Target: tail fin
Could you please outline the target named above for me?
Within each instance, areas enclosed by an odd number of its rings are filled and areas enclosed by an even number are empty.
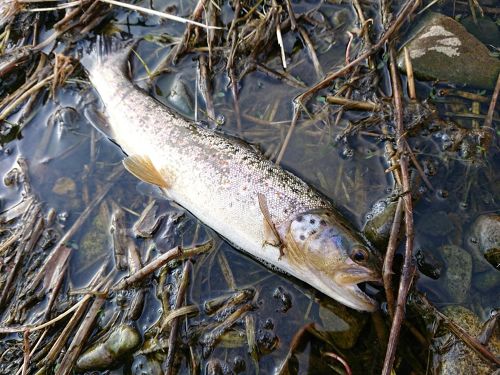
[[[80,55],[80,62],[82,65],[89,73],[101,66],[108,65],[118,66],[120,69],[125,70],[129,55],[133,47],[138,43],[138,39],[121,40],[116,37],[111,37],[98,35],[91,45],[83,48]]]

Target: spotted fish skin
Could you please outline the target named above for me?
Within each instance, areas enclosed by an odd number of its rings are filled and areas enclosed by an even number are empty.
[[[148,160],[162,180],[158,185],[162,186],[166,196],[178,203],[237,247],[275,267],[298,278],[348,306],[361,310],[374,310],[377,304],[358,289],[356,283],[338,284],[339,277],[345,270],[363,273],[362,281],[370,281],[379,279],[380,257],[358,234],[349,227],[328,199],[294,175],[277,166],[243,142],[201,127],[161,104],[134,86],[125,73],[126,52],[112,53],[105,56],[94,51],[82,59],[91,82],[102,100],[114,139],[129,157],[137,156],[139,160]],[[296,243],[297,231],[301,231],[303,238],[313,240],[320,233],[330,233],[331,241],[313,255],[325,260],[330,269],[319,269],[308,261],[310,257],[307,242]],[[309,212],[327,214],[327,221],[317,217],[324,225],[309,224],[310,228],[302,226],[296,228],[291,225],[298,218]],[[366,264],[358,265],[351,261],[351,253],[357,248],[363,248],[367,256]],[[260,199],[264,199],[268,214],[266,219]],[[336,246],[344,240],[345,247]]]

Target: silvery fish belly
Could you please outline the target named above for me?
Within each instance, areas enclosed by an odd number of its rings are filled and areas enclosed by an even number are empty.
[[[119,52],[102,52],[98,48],[82,58],[82,62],[106,109],[106,115],[113,138],[122,148],[127,155],[124,161],[126,168],[140,179],[160,186],[168,197],[184,207],[204,223],[212,228],[238,248],[267,263],[309,284],[325,294],[350,307],[360,310],[374,311],[378,304],[359,288],[358,283],[380,280],[380,256],[345,221],[326,198],[295,176],[275,165],[244,143],[200,127],[161,104],[133,85],[125,74],[127,55],[123,49]]]

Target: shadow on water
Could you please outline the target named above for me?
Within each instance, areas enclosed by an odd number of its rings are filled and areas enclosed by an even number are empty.
[[[234,248],[171,201],[164,200],[160,192],[123,171],[121,149],[90,125],[86,109],[100,103],[75,59],[68,68],[57,55],[73,56],[97,34],[118,32],[141,40],[130,59],[133,82],[158,100],[220,132],[241,138],[275,161],[287,135],[293,111],[293,100],[327,72],[345,64],[348,42],[352,60],[365,46],[355,6],[338,1],[297,1],[292,4],[300,30],[292,30],[286,2],[209,2],[205,4],[203,21],[227,27],[224,31],[197,31],[190,36],[188,49],[173,56],[186,28],[180,24],[102,4],[91,6],[65,35],[65,25],[58,22],[72,13],[59,10],[31,13],[23,11],[10,16],[0,5],[0,93],[0,110],[4,112],[10,95],[31,90],[24,80],[48,80],[39,91],[21,101],[0,124],[0,173],[4,178],[0,191],[0,335],[0,374],[20,373],[24,362],[31,373],[67,373],[74,370],[124,374],[201,373],[316,374],[345,373],[344,360],[355,375],[381,372],[391,323],[385,302],[376,314],[361,313],[342,306],[303,283],[268,268]],[[484,118],[459,116],[468,112],[472,102],[444,84],[416,83],[420,106],[409,103],[407,137],[424,177],[412,166],[411,175],[415,228],[414,262],[418,270],[399,344],[396,363],[398,374],[424,374],[439,367],[439,351],[454,340],[443,327],[437,330],[438,317],[420,301],[422,293],[441,311],[464,308],[468,326],[479,326],[471,335],[478,337],[481,326],[499,306],[500,288],[498,265],[498,140],[495,132],[485,144],[477,141],[482,135],[475,131]],[[308,101],[280,164],[327,195],[358,229],[384,250],[400,194],[388,163],[388,144],[395,145],[390,83],[386,54],[374,55],[370,67],[357,70],[355,83],[339,78],[329,90]],[[351,90],[353,100],[377,104],[376,111],[342,109],[329,102],[328,95]],[[376,40],[382,35],[383,23],[378,7],[361,2],[365,19],[372,19],[371,37]],[[192,2],[154,2],[154,9],[189,16],[197,5]],[[164,258],[168,260],[130,286],[117,283],[153,261]],[[56,29],[60,39],[48,43],[28,58],[15,55],[20,46],[48,40]],[[74,305],[76,312],[41,330],[1,331],[6,327],[35,326],[59,316]],[[476,114],[487,112],[491,93],[464,87],[477,96]],[[276,33],[276,24],[281,30],[287,67],[284,71],[278,43],[263,33]],[[405,243],[401,243],[393,263],[398,284]],[[201,64],[209,66],[209,99],[203,91]],[[236,13],[238,7],[238,45],[228,31]],[[58,66],[64,78],[56,88],[50,76]],[[179,245],[193,257],[167,257]],[[456,11],[465,16],[470,11],[466,6]],[[228,71],[227,59],[235,59]],[[383,302],[383,293],[373,290]],[[314,56],[307,43],[314,45]]]

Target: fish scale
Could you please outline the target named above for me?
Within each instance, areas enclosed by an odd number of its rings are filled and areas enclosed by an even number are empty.
[[[347,305],[362,310],[373,310],[377,304],[357,287],[358,282],[379,280],[380,256],[363,238],[347,225],[328,199],[294,175],[277,166],[243,142],[199,126],[194,122],[183,117],[137,88],[124,74],[128,49],[102,55],[102,48],[98,47],[82,59],[90,80],[104,104],[111,136],[130,158],[124,163],[132,173],[146,181],[155,183],[162,187],[167,197],[175,201],[240,249],[276,268],[294,276]],[[291,224],[298,217],[309,211],[329,227],[305,231],[306,241],[296,241],[297,233],[290,233]],[[350,259],[353,251],[363,251],[367,258],[365,264],[357,264]],[[259,197],[265,200],[269,217],[265,217]],[[338,237],[325,240],[324,233]],[[338,243],[346,243],[345,247],[339,247]],[[345,241],[338,241],[341,236]]]

